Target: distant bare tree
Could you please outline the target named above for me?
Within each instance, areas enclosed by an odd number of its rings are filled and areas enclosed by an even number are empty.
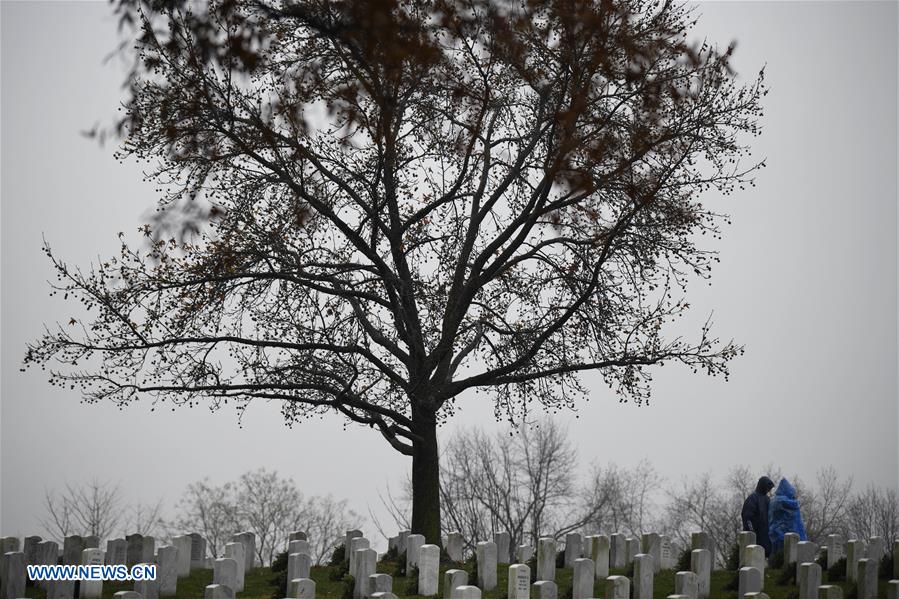
[[[476,541],[491,538],[493,531],[510,532],[512,547],[522,542],[536,543],[536,539],[541,535],[557,536],[582,527],[592,515],[583,513],[576,485],[577,455],[564,430],[550,419],[523,426],[516,432],[499,430],[494,436],[475,430],[459,433],[447,443],[442,457],[441,482],[442,519],[449,530],[460,531],[471,549]]]
[[[328,495],[323,497],[315,496],[305,499],[300,509],[293,528],[307,531],[314,561],[318,565],[326,563],[336,545],[344,543],[343,534],[346,530],[358,525],[361,521],[361,516],[348,508],[346,500],[338,500]]]
[[[237,485],[237,502],[240,520],[245,524],[246,528],[255,533],[257,556],[263,564],[271,563],[275,553],[286,544],[288,532],[286,524],[297,520],[298,512],[302,504],[302,496],[292,480],[280,478],[277,472],[260,469],[242,474]]]
[[[590,532],[603,532],[607,533],[622,532],[638,536],[643,532],[658,525],[655,498],[662,487],[663,479],[647,459],[643,459],[632,469],[623,468],[611,463],[604,468],[595,466],[588,483],[587,492],[588,503],[586,511],[593,515],[589,528]]]
[[[848,514],[852,499],[853,477],[841,479],[839,474],[833,466],[822,467],[817,473],[814,487],[801,485],[797,487],[800,504],[808,539],[819,544],[830,534],[839,533],[847,536],[849,527]]]
[[[712,478],[710,473],[705,473],[693,480],[683,479],[681,489],[669,489],[669,501],[666,511],[667,530],[681,548],[691,547],[691,533],[695,531],[707,531],[711,533],[722,528],[737,525],[728,514],[729,511],[723,498],[720,487]]]
[[[162,517],[162,500],[160,499],[154,503],[146,504],[138,503],[130,507],[124,520],[125,524],[124,532],[130,533],[137,533],[146,536],[146,535],[157,536],[164,526],[164,521]]]
[[[84,536],[93,535],[106,539],[118,526],[123,514],[122,496],[119,485],[94,479],[85,484],[66,484],[64,490],[58,494],[50,490],[45,491],[45,500],[46,516],[41,520],[41,524],[51,536],[61,541],[64,537],[75,534]]]
[[[161,524],[162,499],[150,504],[126,504],[119,484],[108,481],[101,481],[95,478],[88,482],[75,484],[66,483],[62,491],[45,490],[44,504],[46,513],[41,523],[48,534],[59,541],[70,535],[95,536],[106,540],[115,534],[125,534],[136,532],[143,534],[156,534]]]
[[[860,492],[853,497],[847,509],[848,526],[851,536],[864,539],[874,536],[884,537],[889,545],[899,538],[899,498],[895,489],[881,489],[870,484],[865,490]]]
[[[875,517],[877,534],[885,539],[888,547],[892,547],[894,542],[899,540],[899,494],[895,488],[882,488],[879,493],[879,500],[876,504]]]
[[[305,498],[292,480],[280,477],[276,472],[261,468],[243,474],[237,481],[216,486],[203,479],[188,486],[179,504],[180,514],[167,528],[180,533],[197,531],[206,538],[209,550],[214,557],[221,556],[232,535],[243,530],[256,534],[256,555],[262,564],[270,564],[275,554],[286,549],[288,535],[291,530],[307,530],[315,561],[319,564],[328,557],[344,530],[359,524],[361,518],[347,507],[346,500],[337,500],[330,496]]]
[[[207,541],[207,548],[213,557],[221,557],[224,552],[224,546],[233,534],[237,532],[240,526],[235,489],[232,483],[216,486],[206,479],[188,485],[178,505],[179,515],[171,524],[171,528],[179,533],[196,532],[202,535]]]

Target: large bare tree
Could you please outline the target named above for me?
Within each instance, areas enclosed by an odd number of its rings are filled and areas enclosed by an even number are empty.
[[[743,164],[749,138],[758,133],[762,76],[738,84],[730,66],[731,50],[687,41],[694,15],[679,4],[646,0],[428,0],[414,1],[235,0],[203,2],[120,0],[121,18],[135,25],[137,54],[121,129],[124,156],[150,161],[149,178],[159,183],[161,214],[186,206],[201,216],[181,238],[168,238],[163,218],[145,227],[149,251],[123,242],[120,254],[83,272],[48,252],[59,275],[58,289],[84,303],[93,315],[51,328],[27,351],[26,364],[51,364],[51,382],[80,390],[89,401],[109,399],[125,405],[143,396],[188,405],[278,400],[289,423],[328,411],[371,427],[412,461],[412,529],[439,544],[440,526],[437,426],[454,413],[456,397],[471,390],[495,402],[498,415],[512,419],[527,406],[574,407],[585,391],[577,375],[597,370],[622,398],[646,398],[650,366],[674,361],[719,376],[740,347],[716,339],[704,325],[693,340],[665,333],[689,307],[682,290],[691,277],[706,277],[717,256],[699,241],[716,237],[724,216],[703,204],[749,183],[757,163]]]

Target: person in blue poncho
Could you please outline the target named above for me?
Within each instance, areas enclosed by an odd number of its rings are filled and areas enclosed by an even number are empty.
[[[769,527],[769,499],[768,494],[774,486],[773,480],[766,476],[762,476],[758,481],[755,491],[746,498],[741,511],[743,530],[755,532],[756,536],[756,543],[764,548],[766,557],[771,555],[771,544],[768,533]]]
[[[791,532],[798,534],[801,541],[806,541],[807,537],[800,510],[799,502],[796,497],[796,491],[792,484],[784,477],[780,482],[769,506],[769,534],[774,552],[782,550],[784,541],[784,535]]]

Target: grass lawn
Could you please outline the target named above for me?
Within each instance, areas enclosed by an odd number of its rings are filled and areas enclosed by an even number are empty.
[[[270,599],[277,587],[274,581],[277,575],[268,568],[256,568],[247,573],[244,592],[237,594],[240,599]],[[313,567],[311,576],[316,582],[316,599],[342,599],[345,585],[342,581],[331,579],[337,568],[329,566]],[[212,583],[212,570],[194,570],[188,578],[179,579],[176,599],[203,599],[205,586]],[[787,599],[798,596],[798,587],[791,585],[777,585],[780,571],[768,568],[765,577],[765,592],[773,599]],[[711,580],[711,599],[736,599],[736,590],[724,590],[736,575],[732,571],[714,571]],[[675,571],[662,571],[654,580],[654,599],[664,599],[674,592]],[[508,569],[502,566],[498,570],[498,583],[497,588],[483,594],[483,599],[505,599]],[[556,576],[556,581],[559,587],[559,599],[570,598],[572,571],[559,569]],[[132,589],[132,583],[105,582],[103,586],[103,599],[112,599],[114,592]],[[394,577],[393,591],[398,597],[413,598],[418,596],[407,593],[406,587],[410,580],[402,577]],[[377,572],[394,574],[396,564],[389,562],[379,562]],[[44,591],[29,586],[26,590],[26,598],[44,599]],[[878,586],[879,598],[886,598],[886,580],[881,580]],[[601,597],[605,586],[598,582],[594,588],[594,597]],[[447,569],[458,568],[462,566],[441,566],[440,591],[442,599],[443,572]],[[839,582],[847,599],[853,584]],[[625,574],[625,572],[612,570],[611,574]],[[825,571],[822,584],[828,584]]]

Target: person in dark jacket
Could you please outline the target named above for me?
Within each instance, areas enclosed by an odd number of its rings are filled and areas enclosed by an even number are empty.
[[[758,481],[755,491],[746,498],[741,511],[743,530],[755,532],[756,538],[756,543],[764,548],[766,557],[771,555],[772,546],[769,535],[769,499],[768,494],[775,486],[772,480],[766,476],[762,476]]]

